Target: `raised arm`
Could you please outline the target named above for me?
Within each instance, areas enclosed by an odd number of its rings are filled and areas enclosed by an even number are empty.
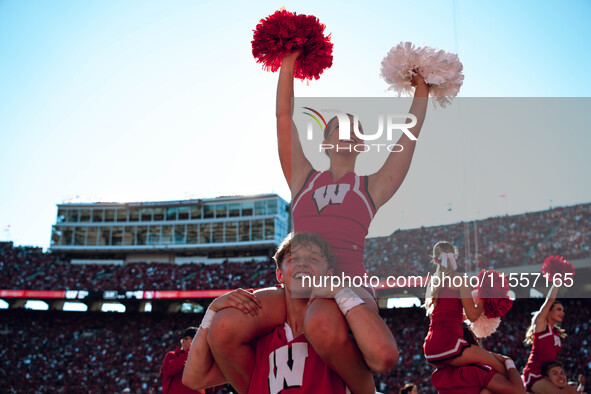
[[[277,129],[278,148],[280,160],[283,172],[287,182],[293,195],[295,195],[303,185],[308,174],[312,169],[312,166],[306,158],[302,149],[297,130],[292,118],[293,114],[293,107],[292,100],[294,96],[294,75],[296,59],[300,55],[301,49],[287,54],[283,58],[278,81],[276,105]]]
[[[416,141],[410,139],[405,133],[396,143],[403,147],[402,151],[390,153],[386,161],[379,171],[369,177],[369,192],[377,208],[381,207],[393,196],[400,186],[405,178],[410,166],[416,145]],[[415,95],[409,112],[416,117],[417,121],[416,125],[408,130],[413,136],[418,138],[420,132],[425,118],[428,103],[429,87],[420,74],[416,74],[412,79],[412,83],[415,88]]]
[[[192,342],[189,352],[188,358],[183,372],[182,383],[186,386],[192,389],[202,389],[226,383],[227,381],[223,374],[215,363],[207,341],[207,336],[208,328],[199,328],[197,333]]]
[[[226,308],[235,308],[240,310],[246,314],[256,315],[262,306],[259,300],[251,292],[241,289],[237,289],[215,299],[210,306],[203,319],[201,326],[192,342],[182,379],[183,384],[193,389],[201,389],[226,383],[227,380],[215,362],[208,343],[207,338],[209,327],[214,314],[219,311]]]
[[[556,299],[559,288],[553,285],[548,292],[545,300],[542,306],[538,312],[536,312],[534,322],[534,332],[541,332],[545,330],[547,326],[547,315]]]
[[[465,315],[469,320],[473,322],[477,320],[480,316],[482,314],[484,305],[483,300],[479,299],[475,301],[472,296],[470,287],[465,286],[459,287],[460,296]]]

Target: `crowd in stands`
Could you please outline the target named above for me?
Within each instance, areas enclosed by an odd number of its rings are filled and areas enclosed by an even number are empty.
[[[0,279],[0,289],[29,290],[183,290],[247,287],[259,288],[276,284],[274,265],[270,259],[266,262],[246,261],[242,263],[201,264],[132,263],[123,265],[107,264],[71,264],[59,261],[52,253],[41,253],[38,248],[14,247],[6,242],[0,245],[0,269],[4,273]],[[591,257],[591,203],[520,215],[489,218],[477,222],[479,244],[478,267],[488,269],[541,263],[548,255],[561,255],[570,260]],[[463,223],[448,225],[396,231],[389,237],[371,238],[366,241],[366,252],[365,263],[369,273],[377,276],[426,274],[433,267],[428,263],[431,246],[439,240],[449,240],[458,246],[463,255],[465,243]],[[467,259],[463,256],[459,264]]]
[[[149,393],[157,378],[165,353],[178,345],[179,334],[185,327],[198,324],[202,315],[190,313],[167,314],[151,313],[119,313],[6,310],[0,312],[0,380],[3,384],[3,392],[71,393],[76,392],[123,392],[128,389],[133,393]],[[433,369],[424,359],[422,345],[429,325],[424,309],[416,308],[382,310],[382,316],[393,332],[400,350],[400,361],[390,372],[376,375],[377,389],[385,393],[396,393],[406,383],[418,384],[420,393],[435,393],[429,381]],[[579,299],[563,299],[566,315],[562,326],[568,333],[558,357],[564,362],[569,380],[576,380],[578,373],[587,374],[591,367],[591,356],[589,352],[588,333],[591,322],[591,301]],[[522,342],[533,311],[539,309],[543,300],[519,300],[505,317],[497,333],[484,341],[484,348],[512,356],[519,368],[523,368],[530,350]]]
[[[511,216],[495,217],[477,221],[476,225],[478,233],[478,267],[489,269],[535,264],[541,264],[548,255],[560,255],[569,260],[591,257],[591,204],[573,206]],[[371,238],[366,241],[366,254],[365,263],[368,271],[380,276],[396,275],[425,274],[432,269],[430,262],[431,247],[439,240],[448,240],[459,248],[463,256],[466,242],[463,222],[457,224],[396,231],[389,237]],[[475,253],[474,237],[471,236],[471,254]],[[470,222],[469,233],[474,234],[474,224]]]
[[[145,313],[141,314],[89,313],[61,312],[57,311],[43,312],[20,310],[0,311],[0,350],[3,392],[76,393],[120,393],[127,388],[136,393],[148,393],[158,376],[165,353],[179,346],[178,338],[183,329],[199,322],[200,316],[189,314],[166,315]]]
[[[257,288],[271,286],[276,284],[274,265],[271,259],[265,262],[249,261],[242,263],[225,262],[218,264],[203,264],[131,263],[122,265],[110,264],[72,264],[60,261],[50,253],[44,254],[26,247],[15,247],[5,244],[0,246],[0,269],[4,273],[0,279],[0,289],[21,290],[89,290],[95,291],[114,290],[197,290],[201,289],[251,287]]]

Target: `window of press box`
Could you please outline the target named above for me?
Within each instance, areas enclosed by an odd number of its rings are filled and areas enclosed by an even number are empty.
[[[172,242],[172,225],[163,225],[162,228],[162,234],[160,243],[165,244],[171,244]]]
[[[123,228],[119,226],[114,226],[116,227],[112,227],[111,240],[111,245],[115,246],[119,246],[122,245],[123,237]]]
[[[216,222],[212,224],[213,238],[213,242],[216,243],[220,243],[224,242],[224,223],[222,222]]]
[[[146,245],[147,241],[147,226],[138,226],[136,229],[136,245]]]
[[[126,226],[124,229],[124,245],[130,246],[134,245],[135,233],[135,231],[136,227],[132,226]]]
[[[178,219],[181,220],[188,220],[189,218],[189,207],[179,207],[178,212]]]
[[[276,199],[271,199],[266,201],[267,205],[267,214],[277,214],[278,210],[278,200]]]
[[[156,221],[160,221],[164,220],[164,208],[160,207],[158,207],[153,209],[153,220]]]
[[[140,215],[141,221],[152,221],[152,217],[153,211],[151,208],[143,208],[142,210],[141,208]]]
[[[87,232],[87,236],[86,245],[89,246],[95,246],[97,245],[98,233],[98,227],[92,226],[93,227],[88,227]]]
[[[214,216],[214,209],[212,205],[204,205],[203,208],[203,217],[207,219],[215,217]]]
[[[161,226],[149,226],[149,233],[148,244],[154,245],[155,244],[159,244],[160,242],[160,238]]]
[[[237,240],[237,222],[226,222],[225,225],[225,242],[236,242]]]
[[[131,222],[135,222],[139,221],[139,210],[136,208],[130,208],[129,211],[129,221]]]
[[[79,210],[77,209],[70,209],[68,210],[67,211],[67,221],[70,222],[74,223],[78,222],[79,212]]]
[[[239,224],[239,241],[241,242],[250,241],[250,222],[248,221],[240,221]]]
[[[197,244],[198,242],[198,224],[190,224],[188,225],[187,226],[187,243],[190,244]]]
[[[74,245],[79,246],[83,246],[85,245],[86,237],[86,232],[87,228],[85,227],[75,227],[74,230]]]
[[[199,243],[210,243],[211,241],[211,227],[210,223],[201,223],[199,226]]]
[[[104,217],[104,221],[107,222],[114,222],[115,220],[115,209],[105,209]]]
[[[251,234],[251,240],[254,241],[258,241],[263,239],[263,225],[262,220],[254,220],[252,221]]]
[[[170,207],[166,209],[166,220],[169,221],[176,221],[177,219],[177,208],[175,207]]]
[[[101,227],[100,230],[99,241],[99,245],[103,246],[107,246],[110,245],[111,228],[109,227]]]
[[[227,204],[216,204],[216,218],[223,218],[227,217]]]
[[[128,211],[125,209],[123,209],[119,208],[121,209],[116,209],[116,221],[119,222],[125,222],[127,221],[127,217]]]
[[[94,208],[92,211],[92,222],[97,223],[102,223],[103,221],[103,216],[104,210],[102,209]]]
[[[91,210],[89,209],[81,209],[80,212],[79,218],[79,222],[85,222],[83,223],[90,222],[91,212]]]
[[[265,215],[266,213],[266,201],[262,200],[264,201],[255,201],[254,206],[254,214],[257,215]]]
[[[63,227],[62,230],[61,245],[67,246],[72,244],[73,228],[71,227]]]
[[[202,216],[201,209],[202,211],[201,206],[191,206],[190,209],[190,213],[191,219],[200,219]]]
[[[186,243],[185,240],[186,228],[186,224],[175,224],[174,227],[174,243],[177,244],[182,244]]]
[[[266,240],[270,240],[274,239],[275,235],[275,230],[274,225],[275,219],[270,218],[272,219],[265,219],[265,238]]]
[[[254,205],[252,201],[246,201],[242,202],[242,216],[252,216],[253,214],[253,205]]]

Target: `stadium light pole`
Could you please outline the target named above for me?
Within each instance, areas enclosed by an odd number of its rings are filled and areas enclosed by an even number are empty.
[[[471,272],[471,253],[470,255],[471,244],[470,240],[471,236],[469,222],[464,222],[464,228],[465,246],[466,266],[466,270],[467,272]]]
[[[478,231],[477,220],[474,220],[474,240],[475,246],[474,259],[474,263],[475,273],[478,272],[479,268],[479,242]]]

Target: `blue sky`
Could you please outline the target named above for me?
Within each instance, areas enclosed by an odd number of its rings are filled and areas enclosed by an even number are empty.
[[[250,39],[258,21],[284,5],[288,10],[316,15],[328,28],[334,43],[334,65],[317,81],[296,84],[297,96],[378,97],[393,96],[379,76],[380,61],[391,47],[403,40],[459,53],[466,74],[460,97],[589,97],[591,92],[590,60],[591,4],[587,1],[558,2],[460,1],[325,2],[279,2],[121,1],[32,1],[0,0],[0,162],[3,178],[0,205],[0,239],[9,239],[18,244],[49,246],[51,224],[55,222],[56,204],[76,196],[86,200],[120,201],[159,200],[274,192],[289,198],[277,158],[274,125],[274,97],[277,75],[262,71],[251,55]],[[433,194],[430,177],[440,167],[428,150],[450,142],[435,137],[436,125],[427,123],[409,177],[395,199],[392,213],[398,220],[377,233],[388,233],[400,227],[440,224],[482,216],[538,210],[552,205],[564,205],[591,201],[591,186],[587,179],[591,162],[584,150],[591,142],[583,127],[556,128],[555,136],[545,135],[537,141],[508,138],[503,143],[511,149],[491,154],[488,134],[476,134],[458,144],[458,166],[482,169],[491,180],[486,196],[474,192],[481,190],[478,173],[456,171],[458,195],[416,201],[412,196]],[[562,163],[558,166],[532,165],[523,179],[533,179],[532,183],[517,181],[513,174],[522,163],[534,163],[542,157]],[[579,101],[584,111],[588,101]]]

